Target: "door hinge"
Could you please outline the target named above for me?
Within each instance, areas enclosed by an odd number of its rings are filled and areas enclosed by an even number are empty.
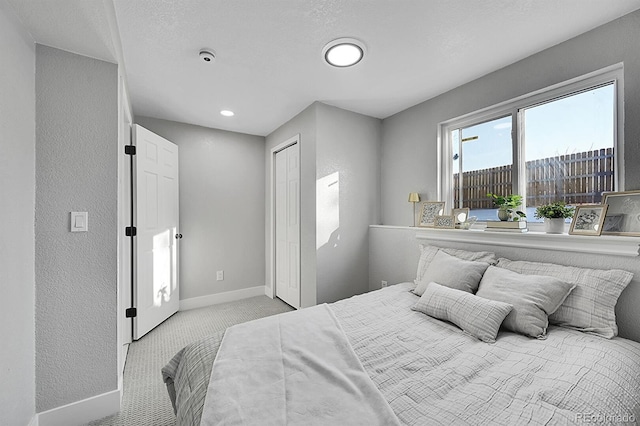
[[[136,155],[136,146],[132,145],[125,145],[125,154],[128,155]]]
[[[136,227],[126,227],[125,230],[125,234],[127,237],[131,237],[136,236],[137,232],[137,231]]]
[[[137,309],[135,308],[129,308],[125,310],[125,314],[126,318],[132,318],[137,316]]]

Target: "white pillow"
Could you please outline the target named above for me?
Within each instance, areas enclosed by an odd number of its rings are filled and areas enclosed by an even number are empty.
[[[449,255],[442,251],[438,251],[424,273],[421,281],[418,281],[416,288],[412,291],[420,297],[430,282],[436,282],[444,286],[464,291],[475,294],[483,274],[490,265],[484,262],[465,260]]]
[[[616,336],[618,332],[615,315],[615,306],[620,295],[633,277],[632,273],[621,270],[604,270],[573,267],[554,264],[523,261],[516,261],[500,258],[497,267],[505,268],[518,273],[533,275],[543,275],[555,277],[565,282],[575,284],[576,288],[568,296],[557,311],[548,317],[551,323],[608,338]]]
[[[485,342],[491,343],[495,342],[497,334],[504,319],[512,311],[512,306],[506,303],[485,299],[466,292],[446,287],[433,282],[427,286],[423,295],[412,309],[426,314],[432,317],[452,322],[466,332]]]
[[[450,248],[442,248],[431,246],[432,245],[421,244],[420,249],[421,253],[418,264],[416,278],[416,284],[423,279],[424,273],[438,251],[442,251],[448,254],[464,260],[485,262],[492,265],[496,264],[497,260],[494,253],[490,252],[476,252]]]
[[[540,339],[546,338],[546,333],[549,322],[549,316],[559,308],[561,304],[575,287],[575,284],[567,283],[553,277],[537,275],[524,275],[506,269],[490,266],[483,276],[476,296],[511,304],[513,309],[506,318],[503,325],[506,329]]]

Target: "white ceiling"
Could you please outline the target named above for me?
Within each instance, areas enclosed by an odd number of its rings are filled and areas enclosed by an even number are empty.
[[[640,8],[640,0],[271,0],[8,0],[37,42],[113,62],[123,57],[134,114],[143,115],[258,135],[267,135],[316,100],[378,118],[383,118]],[[366,43],[366,58],[355,67],[347,69],[331,68],[323,62],[321,52],[326,43],[338,37],[354,37]],[[198,53],[202,47],[213,49],[218,57],[214,63],[207,64],[199,60]],[[218,114],[221,109],[235,110],[236,116],[228,119]]]

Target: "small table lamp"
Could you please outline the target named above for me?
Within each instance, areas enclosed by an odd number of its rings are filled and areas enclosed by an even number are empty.
[[[413,203],[413,225],[415,228],[416,224],[416,219],[415,204],[420,201],[420,198],[418,193],[413,192],[409,194],[409,198],[408,201]]]

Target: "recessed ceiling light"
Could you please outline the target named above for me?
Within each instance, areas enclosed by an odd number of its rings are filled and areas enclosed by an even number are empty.
[[[228,110],[222,110],[221,109],[220,114],[226,117],[231,117],[235,115],[236,114],[232,111]]]
[[[330,42],[322,49],[323,56],[326,62],[331,65],[337,67],[349,67],[358,63],[363,59],[365,52],[364,44],[358,40],[350,38],[340,38]]]

